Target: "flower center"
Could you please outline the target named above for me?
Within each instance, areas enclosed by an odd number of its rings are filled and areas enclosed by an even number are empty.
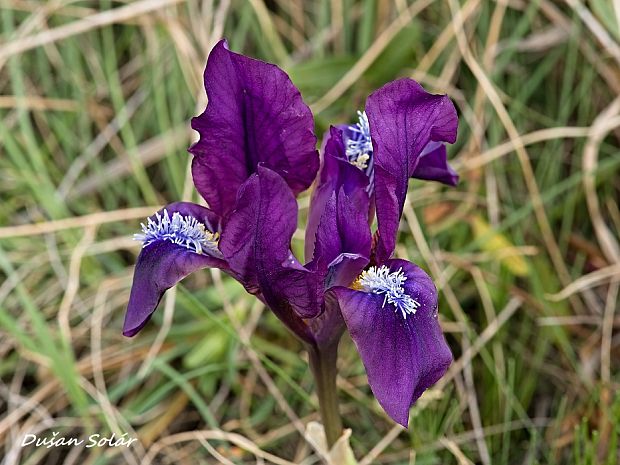
[[[371,139],[368,119],[366,113],[358,110],[358,123],[350,126],[349,125],[350,137],[346,142],[346,154],[350,163],[362,170],[367,169],[372,155],[373,148]]]
[[[207,254],[212,256],[221,257],[221,254],[218,249],[219,233],[213,233],[205,228],[205,226],[195,218],[189,215],[184,216],[177,212],[173,213],[172,218],[170,218],[168,211],[164,209],[162,215],[158,212],[155,219],[148,218],[147,224],[141,223],[142,230],[142,234],[134,234],[134,239],[143,242],[143,248],[155,242],[165,240],[186,248],[198,254]]]
[[[415,314],[417,310],[421,305],[418,301],[406,294],[403,285],[407,278],[400,267],[396,272],[391,272],[387,266],[384,265],[380,267],[373,266],[363,272],[354,283],[352,287],[355,289],[384,296],[382,308],[384,308],[386,303],[392,305],[396,311],[400,311],[405,320],[409,314]]]
[[[373,149],[368,118],[365,111],[358,111],[358,123],[348,126],[348,130],[346,136],[346,155],[350,163],[364,172],[369,177],[369,185],[367,189],[370,192],[373,188],[374,175],[373,162]]]

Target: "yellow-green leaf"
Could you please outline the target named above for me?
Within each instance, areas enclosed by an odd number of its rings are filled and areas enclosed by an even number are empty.
[[[528,275],[528,265],[522,254],[518,250],[504,235],[496,231],[482,218],[474,215],[471,219],[471,224],[474,236],[476,240],[480,245],[481,249],[489,253],[495,258],[509,271],[516,276],[524,276]]]

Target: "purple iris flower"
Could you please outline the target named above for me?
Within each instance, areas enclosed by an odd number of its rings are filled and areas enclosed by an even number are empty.
[[[144,246],[138,258],[123,330],[125,336],[134,336],[147,323],[166,290],[194,271],[208,267],[218,268],[238,279],[249,292],[260,295],[256,275],[238,254],[224,255],[221,250],[230,251],[229,243],[235,239],[234,225],[227,231],[227,225],[232,218],[238,192],[243,184],[261,165],[273,170],[284,179],[289,189],[296,194],[308,188],[315,178],[319,162],[312,114],[288,76],[277,66],[230,52],[224,40],[212,49],[204,74],[204,85],[210,102],[204,113],[192,120],[192,127],[200,133],[200,139],[188,150],[193,154],[192,173],[195,186],[209,208],[186,202],[173,203],[158,212],[143,225],[143,233],[135,236]],[[229,266],[231,258],[239,268]],[[303,309],[297,309],[305,316],[310,316]]]
[[[133,336],[146,324],[165,291],[193,271],[214,266],[231,275],[266,304],[308,347],[315,377],[325,359],[330,359],[335,383],[335,355],[342,332],[348,330],[362,358],[373,393],[386,412],[397,422],[407,427],[409,407],[444,374],[453,359],[437,318],[437,291],[430,277],[414,263],[392,258],[410,177],[455,185],[459,178],[448,164],[445,144],[455,142],[458,119],[454,106],[446,96],[429,94],[414,80],[402,79],[387,84],[369,96],[356,124],[332,127],[324,142],[320,170],[311,112],[286,74],[276,66],[232,53],[222,40],[211,52],[205,72],[205,86],[209,102],[204,113],[192,120],[192,127],[198,131],[201,139],[188,150],[193,154],[192,172],[195,186],[210,208],[184,202],[169,205],[148,220],[138,238],[144,245],[137,262],[123,334]],[[306,227],[305,265],[291,252],[291,239],[297,227],[298,210],[295,196],[309,187],[316,178]],[[371,233],[376,214],[377,232]]]
[[[380,183],[385,181],[373,171],[381,165],[378,157],[373,160],[374,153],[383,153],[379,147],[374,151],[371,143],[355,154],[351,149],[351,136],[360,140],[367,122],[362,113],[358,125],[331,129],[323,151],[323,164],[311,200],[308,226],[306,230],[306,257],[312,259],[306,266],[306,280],[316,281],[319,292],[323,292],[321,318],[329,319],[329,323],[311,324],[312,334],[319,346],[337,343],[345,326],[358,349],[367,372],[370,386],[376,398],[388,414],[400,424],[407,426],[409,409],[422,393],[443,375],[452,361],[452,355],[442,333],[437,317],[437,292],[429,276],[420,267],[404,260],[389,259],[394,248],[386,253],[387,258],[381,259],[378,252],[381,242],[381,211],[394,205],[401,210],[395,213],[397,228],[405,198],[383,198],[378,195]],[[431,179],[455,181],[455,175],[445,162],[445,147],[431,140],[412,158],[417,167],[440,166]],[[279,302],[295,302],[300,296],[290,290],[299,287],[286,274],[272,280],[266,279],[261,287],[278,296],[276,302],[268,302],[273,310]],[[375,205],[379,224],[378,232],[372,242],[369,223],[373,220],[372,201]],[[267,240],[260,253],[267,257],[276,252]],[[281,214],[291,223],[296,223],[297,209]],[[252,193],[257,203],[267,204],[269,200],[261,197],[259,190]],[[289,237],[280,246],[283,250],[287,248],[295,228],[291,227]],[[443,166],[431,157],[443,157]],[[405,195],[408,177],[403,179]],[[291,198],[291,194],[282,189],[283,195]],[[259,171],[258,177],[267,176]]]

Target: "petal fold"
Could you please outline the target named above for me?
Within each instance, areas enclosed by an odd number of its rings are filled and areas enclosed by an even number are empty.
[[[192,175],[197,189],[213,210],[223,217],[233,208],[239,187],[257,168],[260,163],[281,175],[295,195],[309,187],[315,178],[319,163],[313,119],[310,109],[303,101],[300,93],[286,73],[275,65],[246,57],[228,50],[226,43],[223,39],[214,47],[209,56],[204,76],[204,83],[209,102],[204,113],[192,119],[192,128],[199,132],[201,138],[189,150],[194,156],[192,164]]]
[[[459,176],[447,162],[447,152],[445,144],[438,142],[430,141],[420,155],[419,160],[412,177],[418,179],[440,182],[447,185],[454,186],[458,185]]]
[[[265,301],[274,313],[297,334],[303,338],[309,330],[300,318],[313,318],[321,312],[321,292],[314,272],[303,267],[291,252],[291,240],[297,226],[297,205],[293,194],[283,179],[277,173],[263,166],[259,166],[255,175],[251,176],[241,188],[235,209],[224,229],[220,247],[230,266],[233,274],[244,283],[250,292],[261,292]]]
[[[430,141],[454,143],[456,139],[458,119],[455,107],[447,96],[427,93],[417,82],[410,79],[400,79],[387,84],[369,96],[366,106],[373,146],[375,173],[375,196],[379,235],[376,253],[377,260],[380,264],[391,255],[394,249],[400,216],[402,212],[408,187],[408,179],[414,176],[424,149]],[[433,165],[436,161],[436,155],[427,160]],[[421,175],[425,177],[424,169],[420,168]]]
[[[144,327],[157,307],[165,291],[193,272],[206,267],[220,268],[225,270],[229,267],[217,247],[217,237],[220,227],[219,217],[207,208],[188,202],[178,202],[169,205],[152,216],[143,229],[144,234],[137,235],[145,244],[137,258],[129,301],[125,317],[123,332],[124,336],[134,336]]]
[[[407,278],[403,285],[405,294],[417,302],[417,311],[406,316],[392,304],[387,302],[384,294],[342,287],[334,288],[345,323],[359,352],[367,373],[370,386],[379,403],[389,416],[407,428],[410,408],[423,392],[439,380],[446,372],[452,360],[452,355],[444,337],[437,318],[437,292],[430,278],[422,269],[407,261],[393,259],[385,263],[391,273],[403,273]]]

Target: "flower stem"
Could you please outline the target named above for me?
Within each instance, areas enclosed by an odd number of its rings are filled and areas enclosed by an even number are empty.
[[[315,381],[321,417],[325,431],[328,447],[330,449],[342,434],[343,427],[339,411],[337,390],[336,386],[337,366],[336,367],[338,341],[336,343],[327,347],[319,347],[315,345],[308,345],[310,365]]]

